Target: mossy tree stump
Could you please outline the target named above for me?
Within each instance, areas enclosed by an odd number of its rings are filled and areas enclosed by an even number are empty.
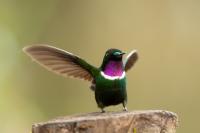
[[[32,128],[32,133],[175,133],[178,122],[178,119],[176,114],[171,112],[159,110],[151,110],[147,111],[142,111],[122,112],[118,112],[96,113],[91,113],[79,115],[63,117],[57,118],[53,120],[46,122],[34,124]]]

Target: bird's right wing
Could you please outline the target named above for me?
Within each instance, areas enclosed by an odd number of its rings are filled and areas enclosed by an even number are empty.
[[[51,71],[57,74],[61,75],[65,77],[68,76],[85,80],[93,82],[92,81],[94,80],[94,76],[98,71],[99,70],[95,67],[91,65],[79,57],[73,54],[63,50],[57,48],[52,46],[46,45],[34,45],[32,46],[28,46],[23,49],[24,52],[31,57],[31,58],[42,66]]]

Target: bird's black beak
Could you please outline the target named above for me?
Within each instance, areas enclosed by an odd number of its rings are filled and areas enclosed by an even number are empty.
[[[123,52],[119,55],[123,55],[127,53]]]

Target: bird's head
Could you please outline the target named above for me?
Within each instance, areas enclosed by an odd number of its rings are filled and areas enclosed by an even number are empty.
[[[104,61],[122,61],[122,57],[125,53],[120,50],[116,49],[110,49],[108,50],[107,50],[104,57]]]
[[[122,60],[123,56],[125,53],[118,49],[115,49],[111,48],[113,49],[108,49],[105,54],[101,68],[104,69],[109,62],[117,62],[122,63]]]

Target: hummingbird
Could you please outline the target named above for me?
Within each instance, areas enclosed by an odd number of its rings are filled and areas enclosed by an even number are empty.
[[[48,70],[62,76],[67,77],[71,77],[89,81],[91,84],[90,88],[94,93],[96,102],[101,111],[105,112],[104,108],[108,106],[122,104],[123,106],[123,110],[127,112],[127,102],[126,79],[126,72],[132,68],[138,59],[138,54],[136,50],[132,50],[124,59],[123,56],[125,53],[118,49],[112,48],[107,50],[104,56],[103,61],[100,67],[96,67],[88,63],[82,58],[67,51],[48,45],[30,45],[32,46],[27,46],[22,49],[26,54],[32,58],[32,60],[36,62]]]

